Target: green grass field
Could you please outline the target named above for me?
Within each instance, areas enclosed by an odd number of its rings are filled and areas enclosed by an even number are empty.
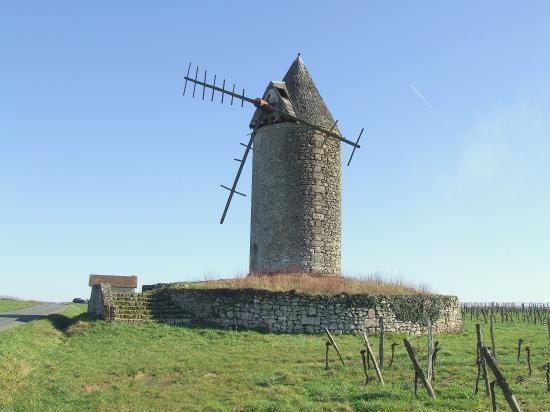
[[[421,386],[417,400],[413,393],[413,372],[400,335],[386,335],[387,348],[394,341],[398,343],[394,365],[382,369],[387,385],[381,386],[374,379],[365,387],[360,358],[361,340],[356,336],[337,336],[336,340],[345,356],[346,366],[341,366],[333,352],[329,371],[324,370],[325,336],[267,334],[250,331],[231,331],[218,329],[177,327],[155,324],[132,325],[89,320],[83,314],[85,305],[70,305],[65,312],[0,333],[0,410],[28,411],[103,410],[143,411],[147,410],[314,410],[415,411],[490,411],[490,401],[481,394],[473,394],[476,372],[474,323],[467,321],[462,335],[436,335],[442,347],[437,359],[435,389],[438,399],[430,400]],[[524,411],[549,411],[550,394],[546,392],[545,363],[550,361],[550,352],[546,327],[542,325],[496,324],[497,357]],[[524,352],[520,363],[516,363],[516,344],[521,336],[532,349],[533,374],[529,377]],[[422,359],[426,357],[426,338],[410,338]],[[507,410],[502,393],[497,389],[498,409]],[[373,336],[370,343],[377,349],[378,340]],[[485,338],[488,338],[488,326],[484,325]]]
[[[25,301],[6,299],[0,299],[0,313],[12,311],[26,308],[34,306],[38,304],[37,302],[31,301]]]

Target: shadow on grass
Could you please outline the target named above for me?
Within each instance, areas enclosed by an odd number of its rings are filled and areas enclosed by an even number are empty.
[[[383,390],[377,392],[368,392],[357,396],[353,396],[348,399],[354,401],[374,401],[379,399],[390,400],[398,400],[399,396],[389,391]]]
[[[98,319],[95,316],[84,313],[74,317],[69,317],[63,314],[55,313],[57,314],[52,314],[45,317],[51,323],[53,327],[66,334],[67,334],[67,329],[71,326],[75,324],[80,321],[86,321]]]

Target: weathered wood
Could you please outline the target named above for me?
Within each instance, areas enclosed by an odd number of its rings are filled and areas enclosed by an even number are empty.
[[[365,385],[367,385],[369,381],[369,379],[367,367],[367,356],[370,356],[367,354],[368,355],[364,355],[368,352],[364,349],[363,348],[360,352],[362,359],[363,369],[365,377]]]
[[[546,366],[546,374],[547,388],[547,392],[549,392],[550,394],[550,363],[547,363]]]
[[[478,358],[476,362],[477,368],[477,374],[475,386],[475,392],[473,393],[477,394],[479,390],[479,383],[481,375],[481,359]]]
[[[527,353],[527,362],[529,371],[529,375],[533,374],[532,373],[531,358],[531,351],[529,346],[528,345],[525,349]]]
[[[427,358],[428,364],[427,373],[426,373],[428,381],[432,382],[433,370],[433,350],[434,352],[433,343],[433,337],[431,321],[428,318],[427,324],[428,346],[428,351]]]
[[[335,349],[341,361],[343,366],[345,366],[345,363],[342,356],[340,351],[337,345],[328,328],[326,327],[325,326],[325,331],[328,337],[330,342]]]
[[[491,318],[490,325],[490,335],[492,347],[492,354],[495,359],[497,359],[496,353],[496,349],[494,335],[494,331],[493,318]]]
[[[514,396],[512,391],[509,385],[493,357],[486,346],[481,346],[480,351],[482,358],[486,360],[487,365],[489,366],[493,373],[497,382],[499,385],[512,411],[516,412],[520,412],[521,410],[517,401]]]
[[[430,383],[426,378],[421,368],[417,357],[413,347],[409,341],[405,337],[404,343],[410,358],[412,362],[416,373],[421,381],[427,392],[430,397],[436,398],[435,393]]]
[[[496,381],[494,380],[490,382],[491,399],[492,405],[492,411],[495,412],[497,411],[497,407],[495,389],[495,385]]]
[[[381,370],[383,368],[384,358],[384,323],[383,316],[380,316],[379,319],[379,366]]]
[[[481,332],[481,328],[479,324],[476,324],[477,345],[478,357],[481,362],[482,377],[483,377],[485,388],[485,392],[486,396],[490,396],[490,391],[486,363],[485,359],[481,355],[481,349],[483,346],[483,342]]]
[[[517,360],[519,363],[521,351],[521,347],[524,340],[520,338],[518,341],[517,354]]]
[[[325,345],[326,345],[325,358],[325,369],[328,370],[329,368],[329,349],[331,345],[332,345],[330,341],[327,341]]]
[[[391,357],[390,361],[388,365],[389,366],[391,367],[392,363],[393,365],[395,351],[395,347],[399,345],[395,342],[394,341],[391,345]]]
[[[434,347],[434,351],[432,357],[431,364],[432,362],[432,382],[435,382],[435,368],[437,353],[438,353],[440,349],[439,345],[439,341],[436,341]]]
[[[380,383],[383,385],[385,384],[382,374],[375,357],[369,342],[366,332],[363,332],[362,337],[363,337],[363,341],[368,354],[370,357],[372,361],[373,365],[374,368]]]

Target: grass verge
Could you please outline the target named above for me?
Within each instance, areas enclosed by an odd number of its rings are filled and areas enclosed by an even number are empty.
[[[13,311],[23,309],[34,306],[38,305],[40,303],[33,301],[28,301],[12,299],[0,299],[0,313]]]

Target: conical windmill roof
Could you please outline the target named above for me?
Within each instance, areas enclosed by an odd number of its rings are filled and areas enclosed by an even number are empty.
[[[330,129],[334,125],[334,120],[318,90],[300,55],[297,56],[283,79],[286,85],[296,116],[317,125]]]

